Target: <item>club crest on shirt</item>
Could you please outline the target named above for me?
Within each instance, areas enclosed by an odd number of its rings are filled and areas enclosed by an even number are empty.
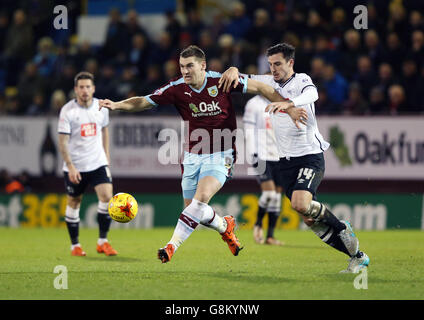
[[[213,86],[208,88],[207,87],[208,92],[211,97],[216,97],[218,94],[218,89],[216,85]]]

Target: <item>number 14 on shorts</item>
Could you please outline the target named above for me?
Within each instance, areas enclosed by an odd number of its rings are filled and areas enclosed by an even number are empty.
[[[309,168],[301,168],[299,171],[297,178],[298,182],[299,183],[303,183],[308,182],[308,186],[310,184],[315,175],[315,173],[313,169]]]

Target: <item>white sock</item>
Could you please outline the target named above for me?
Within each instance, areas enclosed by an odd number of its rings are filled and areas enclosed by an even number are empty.
[[[108,240],[104,238],[99,238],[97,242],[98,245],[102,245],[106,242],[108,242]]]
[[[76,247],[81,247],[80,243],[75,244],[71,245],[71,250],[72,250]]]
[[[175,252],[179,246],[188,238],[195,229],[200,222],[198,218],[194,217],[187,212],[186,208],[181,214],[179,218],[172,237],[168,244],[173,244]]]
[[[201,202],[195,199],[193,199],[190,205],[185,209],[189,209],[189,212],[192,212],[192,214],[198,214],[199,216],[200,223],[217,231],[220,233],[224,233],[227,227],[227,223],[225,219],[218,215],[213,209],[213,208],[206,203]]]

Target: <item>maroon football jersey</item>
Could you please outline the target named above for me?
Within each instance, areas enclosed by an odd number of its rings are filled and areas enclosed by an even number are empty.
[[[218,86],[218,82],[221,76],[219,72],[207,71],[204,85],[198,90],[193,88],[185,83],[183,77],[173,79],[150,95],[145,97],[152,105],[174,105],[177,109],[184,121],[188,122],[188,131],[189,137],[188,142],[188,151],[194,153],[210,153],[227,150],[231,148],[235,149],[235,138],[237,126],[235,112],[233,107],[230,93],[224,93]],[[247,78],[240,76],[238,86],[232,89],[233,92],[241,92],[245,93],[247,89]]]

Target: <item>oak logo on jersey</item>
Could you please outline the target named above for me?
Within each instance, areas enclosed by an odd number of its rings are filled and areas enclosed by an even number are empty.
[[[85,124],[81,124],[81,136],[84,137],[95,136],[96,134],[96,123],[87,123]]]
[[[204,102],[201,102],[198,107],[196,104],[192,103],[189,104],[189,108],[193,111],[192,115],[193,117],[210,116],[214,116],[221,113],[222,111],[220,107],[219,106],[219,102],[212,101],[211,105]]]
[[[208,88],[207,89],[210,96],[215,97],[218,95],[218,89],[216,85],[213,86]]]

